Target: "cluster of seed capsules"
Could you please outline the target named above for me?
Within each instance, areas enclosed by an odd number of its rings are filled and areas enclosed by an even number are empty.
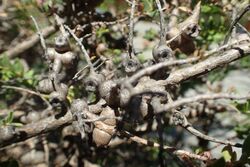
[[[69,42],[69,34],[58,35],[55,40],[55,47],[47,49],[45,53],[50,67],[48,77],[40,81],[36,89],[42,93],[48,94],[52,106],[60,108],[61,112],[71,111],[74,118],[74,124],[80,133],[82,138],[86,138],[86,133],[92,134],[92,138],[97,146],[107,146],[114,135],[115,135],[119,128],[122,128],[122,123],[118,127],[118,122],[128,119],[134,121],[142,121],[146,119],[152,119],[154,112],[154,102],[161,104],[167,103],[167,97],[159,94],[159,92],[165,94],[172,91],[167,86],[156,86],[158,80],[162,80],[167,78],[171,70],[167,67],[153,73],[148,76],[144,76],[131,83],[127,83],[128,79],[144,68],[154,64],[174,60],[173,46],[161,40],[152,50],[152,58],[143,64],[139,61],[135,53],[126,54],[124,59],[122,59],[120,69],[113,64],[112,57],[100,57],[103,61],[103,66],[97,70],[91,67],[94,64],[88,64],[87,72],[80,77],[75,78],[77,71],[77,66],[79,62],[79,56],[72,51]],[[197,5],[194,11],[198,11],[197,15],[189,17],[192,19],[186,26],[186,30],[182,32],[183,24],[179,27],[177,32],[172,32],[174,36],[181,32],[180,39],[176,38],[173,42],[177,42],[181,43],[183,36],[190,38],[197,35],[199,29],[197,20],[200,8],[200,4]],[[67,98],[69,87],[77,83],[81,82],[85,91],[91,93],[95,94],[95,102],[88,102],[85,97],[74,99],[69,102]],[[78,24],[72,32],[82,43],[82,37],[86,35]],[[122,70],[123,76],[116,71]],[[69,73],[70,69],[75,69],[74,72]],[[117,120],[117,116],[122,119],[119,121]],[[168,33],[171,35],[171,31]]]

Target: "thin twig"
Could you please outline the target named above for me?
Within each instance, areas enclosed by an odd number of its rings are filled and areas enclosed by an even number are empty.
[[[64,25],[64,26],[76,41],[80,47],[84,55],[89,67],[90,67],[91,72],[94,72],[94,68],[88,53],[87,52],[87,51],[82,43],[82,40],[76,36],[72,30],[66,25]]]
[[[166,41],[166,44],[170,44],[172,42],[177,38],[184,33],[185,33],[185,32],[187,29],[188,28],[194,23],[189,23],[185,25],[183,26],[185,27],[180,27],[179,32],[174,36],[170,39]]]
[[[47,99],[43,97],[45,96],[37,92],[24,88],[14,86],[10,86],[4,85],[0,87],[3,87],[1,88],[12,89],[20,91],[26,92],[30,94],[38,96],[42,99],[43,99],[43,101],[48,105],[46,106],[51,106],[49,102],[47,101],[49,100],[45,100]]]
[[[234,143],[227,140],[220,140],[210,136],[204,134],[199,131],[193,127],[192,126],[188,126],[186,127],[182,127],[184,128],[192,134],[204,140],[210,141],[216,143],[224,144],[225,145],[229,145],[237,147],[242,147],[242,144],[238,143]]]
[[[250,38],[250,34],[248,30],[242,25],[239,23],[236,24],[248,35],[249,39]]]
[[[222,145],[221,143],[217,143],[216,145],[208,149],[207,151],[212,151],[212,150],[217,148]],[[238,136],[236,135],[231,137],[230,137],[225,140],[232,140],[238,138]]]
[[[173,117],[176,117],[175,120],[178,123],[174,122],[173,122],[174,124],[179,125],[189,132],[197,137],[202,139],[205,140],[209,141],[226,145],[229,145],[237,147],[242,147],[242,144],[238,143],[234,143],[226,140],[220,140],[210,136],[204,134],[199,131],[192,126],[191,123],[189,123],[186,117],[183,113],[178,111],[174,109],[172,109],[172,120],[174,120]],[[167,104],[173,105],[173,103],[175,103],[172,99],[169,93],[168,95],[169,103]],[[190,98],[193,100],[194,98]],[[198,98],[196,98],[196,99],[200,99]],[[178,99],[177,102],[179,101]],[[250,98],[250,95],[249,96]],[[201,99],[201,96],[200,98]]]
[[[121,120],[123,119],[120,117],[105,116],[100,116],[95,118],[89,119],[84,119],[83,122],[93,122],[100,121],[104,121],[108,119],[112,119]]]
[[[209,72],[217,68],[234,61],[245,56],[249,53],[250,53],[250,48],[249,43],[244,43],[246,44],[237,45],[223,53],[218,56],[212,57],[211,57],[189,67],[187,67],[171,72],[169,76],[166,80],[160,80],[156,82],[158,82],[162,85],[174,85],[180,83],[193,77],[196,77]]]
[[[128,53],[130,58],[132,58],[132,57],[134,54],[133,37],[134,25],[134,19],[135,7],[136,3],[135,5],[136,0],[132,0],[130,16],[129,25],[129,31],[128,46]]]
[[[189,151],[182,150],[178,150],[175,148],[170,146],[164,145],[163,144],[163,149],[172,153],[175,155],[182,157],[184,157],[186,156],[193,159],[198,159],[203,161],[207,161],[208,159],[207,157],[203,156],[188,152]],[[137,143],[148,146],[153,147],[159,148],[160,146],[160,144],[155,142],[152,142],[138,136],[133,135],[126,131],[122,131],[121,134],[122,136],[126,136],[127,137],[131,140]]]
[[[199,131],[192,126],[191,123],[189,123],[184,113],[178,111],[174,109],[172,111],[172,121],[175,125],[179,125],[189,132],[195,136],[204,140],[205,140],[209,141],[226,145],[230,145],[236,147],[242,147],[242,144],[238,143],[234,143],[226,140],[220,140],[210,136],[204,134]],[[170,102],[170,104],[174,103],[175,102]]]
[[[12,136],[7,139],[9,140],[1,140],[7,137],[5,136],[0,136],[0,150],[4,149],[3,147],[22,141],[23,141],[32,137],[40,135],[51,131],[55,131],[57,128],[62,127],[69,124],[73,122],[73,120],[71,112],[67,112],[64,116],[60,117],[54,115],[38,121],[33,123],[28,124],[16,129]],[[7,132],[6,135],[8,135]]]
[[[166,41],[166,44],[169,44],[181,35],[183,34],[188,27],[188,26],[192,24],[189,24],[187,25],[180,30],[175,36],[170,39]]]
[[[72,80],[77,81],[75,80],[80,80],[82,78],[81,73],[86,70],[89,66],[88,65],[84,67],[76,73],[72,79]],[[99,59],[93,63],[93,66],[95,66],[102,60]],[[94,69],[96,70],[102,65],[106,62],[105,61],[103,62]]]
[[[237,41],[231,43],[227,43],[223,45],[218,48],[216,48],[206,52],[203,57],[207,57],[216,53],[219,53],[224,50],[232,47],[235,45],[242,43],[240,42],[245,42],[250,40],[250,39],[244,39],[246,38],[242,39],[241,39]]]
[[[42,46],[45,53],[45,57],[47,55],[46,52],[47,54],[47,49],[46,45],[45,40],[41,32],[37,22],[33,16],[30,16],[32,19],[34,23],[38,33],[40,39],[41,45]]]
[[[77,81],[75,80],[79,80],[82,78],[80,77],[82,72],[86,70],[89,66],[88,65],[84,67],[76,73],[72,79],[72,80]]]
[[[223,44],[226,44],[227,43],[232,32],[232,31],[236,25],[243,16],[244,15],[246,15],[244,14],[250,10],[250,5],[247,5],[241,12],[240,14],[236,16],[236,17],[232,22],[228,31],[228,33],[227,33],[225,38]]]
[[[95,71],[99,69],[108,59],[107,59],[103,61],[96,67],[95,66]]]
[[[94,22],[93,23],[92,21],[91,26],[95,27],[93,26],[106,26],[113,25],[123,22],[127,21],[129,18],[130,17],[125,17],[123,18],[118,20],[112,21],[107,22],[109,21]],[[81,27],[83,27],[84,28],[88,26],[88,24]]]
[[[169,111],[178,107],[188,104],[196,102],[200,102],[210,100],[223,99],[240,100],[250,99],[250,94],[246,95],[237,95],[222,93],[218,93],[216,94],[208,94],[198,95],[193,97],[183,98],[168,104],[167,104],[160,108],[155,111],[156,113],[160,113],[164,112]]]
[[[162,9],[161,4],[159,0],[156,0],[157,7],[159,11],[160,15],[160,45],[164,44],[165,42],[165,37],[166,39],[165,35],[166,36],[164,25],[165,27],[164,15]]]
[[[62,19],[56,14],[54,14],[55,19],[57,24],[58,25],[60,30],[62,34],[65,38],[68,38],[68,34],[65,29],[63,25],[64,23]]]
[[[198,58],[200,57],[194,57],[190,58],[181,60],[177,60],[167,61],[159,63],[156,64],[145,68],[139,71],[130,77],[128,78],[126,82],[131,84],[135,82],[139,79],[144,76],[149,75],[155,72],[156,71],[166,67],[177,65],[180,65],[194,62],[200,59]]]
[[[49,67],[49,70],[51,70],[51,63],[52,63],[50,59],[48,59],[48,52],[47,54],[48,50],[46,46],[45,40],[41,32],[37,22],[33,16],[31,16],[32,19],[34,23],[38,33],[38,35],[40,39],[41,45],[44,51],[44,55],[43,56],[47,63]]]

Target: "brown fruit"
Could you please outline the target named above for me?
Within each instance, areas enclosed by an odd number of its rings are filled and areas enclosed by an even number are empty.
[[[94,141],[95,142],[97,146],[103,146],[107,145],[110,141],[112,137],[112,136],[106,132],[97,128],[94,128],[92,136]]]
[[[44,79],[40,81],[39,82],[37,88],[38,91],[42,93],[48,94],[54,91],[53,85],[51,80],[49,79]]]
[[[101,116],[115,117],[115,113],[113,109],[108,106],[107,106],[104,108],[103,109],[100,115]],[[102,122],[104,123],[111,126],[115,126],[116,124],[116,119],[107,119]]]
[[[99,86],[98,90],[99,90],[100,97],[104,99],[107,103],[109,105],[115,105],[119,104],[118,91],[117,85],[114,81],[110,80],[106,81],[105,81]]]
[[[169,60],[173,57],[173,54],[172,49],[167,46],[168,45],[163,44],[161,45],[156,45],[153,49],[152,55],[153,53],[153,58],[158,62],[163,62]]]
[[[82,99],[76,99],[72,101],[71,106],[71,112],[74,113],[78,112],[82,112],[86,109],[88,109],[88,105],[86,101]]]
[[[62,54],[61,54],[58,56],[64,65],[72,65],[75,59],[76,59],[76,55],[71,52],[67,52]]]
[[[0,137],[0,142],[9,140],[10,139],[15,135],[15,128],[12,126],[1,126],[0,129],[0,133],[1,139]]]
[[[98,86],[102,83],[104,79],[103,75],[99,74],[98,74],[93,73],[89,75],[84,81],[85,89],[88,91],[92,92],[96,92],[98,88]]]
[[[137,71],[140,67],[140,63],[138,59],[136,58],[132,58],[134,59],[126,59],[123,63],[124,68],[126,73],[128,74],[132,74]]]
[[[62,35],[61,35],[56,38],[55,39],[55,48],[56,52],[60,53],[64,53],[70,51],[70,46],[67,40],[67,38]]]

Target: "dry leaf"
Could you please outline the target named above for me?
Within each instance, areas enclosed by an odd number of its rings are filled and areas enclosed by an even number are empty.
[[[195,7],[191,15],[184,21],[180,23],[175,27],[172,27],[168,33],[167,34],[167,39],[170,39],[178,35],[178,37],[170,43],[170,45],[173,50],[178,48],[179,49],[184,53],[186,54],[190,54],[194,52],[195,50],[195,46],[193,40],[193,38],[197,37],[199,33],[200,29],[199,24],[198,26],[200,14],[201,2],[199,2]]]

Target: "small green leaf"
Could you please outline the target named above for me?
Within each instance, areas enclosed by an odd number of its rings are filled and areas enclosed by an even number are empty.
[[[21,64],[20,60],[16,59],[12,64],[11,69],[9,69],[13,71],[17,74],[16,75],[21,77],[23,75],[24,71],[23,65]]]
[[[13,120],[13,112],[11,112],[13,111],[9,112],[7,116],[1,120],[0,121],[0,125],[3,126],[11,124]]]
[[[244,103],[238,103],[236,100],[234,103],[235,107],[244,114],[249,115],[250,115],[250,100],[249,100]]]
[[[34,71],[32,70],[30,70],[24,73],[24,78],[29,79],[33,77],[34,75]]]
[[[88,101],[91,102],[95,101],[96,100],[96,96],[94,92],[93,94],[92,92],[88,94]]]
[[[226,162],[230,162],[232,157],[231,156],[229,152],[229,151],[226,150],[222,152],[223,157]]]
[[[195,154],[200,154],[203,150],[203,149],[199,147],[200,148],[195,149]]]
[[[11,65],[9,58],[5,55],[1,55],[0,60],[0,66],[5,67],[10,67]]]
[[[13,112],[11,112],[13,111],[9,112],[8,117],[7,115],[6,122],[7,124],[11,124],[13,120]]]
[[[142,54],[138,54],[137,56],[140,62],[141,63],[142,63],[146,62],[145,55]]]
[[[144,5],[144,12],[146,12],[154,10],[153,5],[154,7],[154,1],[152,0],[142,0],[142,2]]]
[[[68,91],[68,93],[67,98],[68,98],[71,103],[73,101],[71,100],[75,98],[75,96],[74,88],[75,87],[71,86]]]
[[[98,29],[96,33],[97,37],[100,38],[104,35],[104,34],[109,32],[109,29],[101,27],[101,28]]]
[[[201,6],[203,7],[201,8],[203,13],[209,13],[211,11],[211,7],[207,5],[203,5],[205,6]]]
[[[21,123],[15,122],[10,124],[13,126],[18,127],[22,127],[24,125]]]
[[[247,137],[250,131],[250,121],[247,122],[243,124],[243,123],[238,125],[235,127],[235,131],[236,131],[239,138],[243,139]]]
[[[236,160],[237,159],[237,155],[235,151],[234,152],[231,146],[225,146],[222,151],[222,155],[226,162],[232,162]]]
[[[201,12],[204,13],[214,14],[218,14],[221,13],[221,9],[218,7],[214,5],[213,6],[211,5],[203,5],[201,8]]]
[[[112,50],[114,55],[118,56],[123,52],[119,49],[116,49]]]
[[[143,38],[144,38],[150,41],[154,40],[158,34],[155,30],[151,28],[152,29],[147,30],[144,35]]]

